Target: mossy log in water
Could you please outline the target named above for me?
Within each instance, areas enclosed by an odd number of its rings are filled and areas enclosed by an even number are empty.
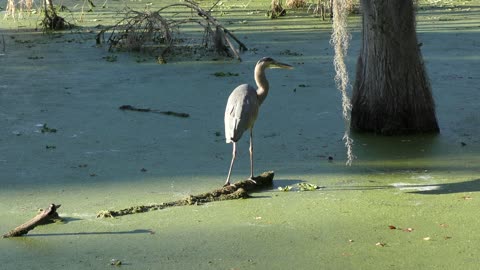
[[[240,181],[228,186],[223,187],[212,191],[196,195],[191,195],[183,199],[175,201],[158,204],[135,206],[119,210],[107,210],[101,211],[97,214],[97,218],[114,217],[157,210],[161,210],[169,207],[191,205],[199,205],[205,203],[217,201],[229,200],[247,198],[249,197],[248,192],[257,191],[272,186],[274,174],[273,170],[268,172],[265,172],[258,176],[254,177],[255,183],[249,180]]]
[[[19,226],[7,233],[2,236],[4,238],[14,237],[21,236],[28,233],[29,231],[34,229],[37,226],[55,222],[55,220],[61,219],[56,211],[61,205],[51,204],[48,208],[43,210],[30,220]]]

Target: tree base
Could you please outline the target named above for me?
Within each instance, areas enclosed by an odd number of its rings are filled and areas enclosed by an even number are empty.
[[[55,14],[54,15],[50,17],[50,16],[44,18],[42,22],[44,29],[51,30],[59,31],[60,30],[64,30],[71,27],[69,23],[65,21],[65,19]]]
[[[398,117],[388,117],[381,113],[378,113],[372,116],[367,113],[361,113],[355,107],[355,112],[352,111],[351,130],[356,133],[373,133],[379,135],[391,136],[400,135],[427,134],[438,134],[440,131],[435,116],[429,117],[428,120],[425,116],[428,114],[422,114],[426,119],[419,119],[413,116],[407,117],[403,120]],[[378,118],[377,115],[383,115],[383,118]],[[430,116],[433,113],[429,112]]]

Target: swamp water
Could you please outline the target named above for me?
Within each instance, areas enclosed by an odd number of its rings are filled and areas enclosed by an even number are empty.
[[[252,50],[242,55],[244,61],[181,61],[160,65],[152,61],[137,63],[135,54],[118,53],[115,63],[104,60],[110,53],[95,47],[94,34],[80,31],[50,36],[24,30],[35,26],[34,20],[13,21],[2,21],[0,36],[5,36],[6,50],[0,57],[0,231],[5,232],[33,217],[38,208],[54,203],[63,204],[59,211],[66,223],[37,227],[25,237],[0,240],[0,269],[108,269],[112,259],[121,261],[124,268],[141,269],[476,269],[479,262],[478,192],[480,188],[479,91],[480,7],[472,5],[419,10],[418,33],[436,101],[441,134],[437,136],[387,137],[355,135],[354,153],[358,158],[352,167],[344,167],[343,127],[340,98],[333,81],[332,50],[329,45],[329,24],[300,11],[279,20],[268,20],[260,11],[267,6],[231,6],[220,20],[233,22],[231,28]],[[97,211],[175,200],[216,188],[224,182],[232,148],[223,140],[223,116],[226,99],[235,86],[246,82],[253,83],[253,67],[259,58],[267,55],[295,66],[293,71],[270,70],[267,75],[272,89],[262,108],[254,131],[256,172],[275,170],[275,186],[248,199],[174,208],[112,219],[96,219]],[[238,181],[248,175],[248,141],[246,136],[241,141],[233,178]],[[140,107],[189,113],[186,119],[157,114],[120,111],[118,107],[126,104]],[[359,48],[359,17],[351,21],[353,35],[348,64],[352,75]],[[280,192],[277,188],[300,183],[306,182],[325,187],[315,192]],[[118,7],[113,4],[104,11],[101,24],[107,24]],[[85,23],[93,26],[99,23],[96,12],[86,14]],[[232,72],[240,75],[220,78],[214,72]],[[58,132],[40,132],[44,124]]]

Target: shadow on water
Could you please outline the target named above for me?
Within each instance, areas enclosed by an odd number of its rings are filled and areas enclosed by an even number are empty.
[[[292,179],[280,179],[278,180],[274,180],[273,183],[273,189],[275,189],[275,190],[279,187],[287,186],[291,186],[307,181],[302,180]]]
[[[454,193],[475,192],[479,192],[480,190],[480,179],[475,179],[473,180],[468,181],[453,183],[449,183],[436,185],[434,185],[438,187],[437,189],[427,190],[423,190],[411,192],[410,193],[420,194],[427,195],[433,195],[450,194]]]
[[[379,136],[371,134],[358,132],[351,134],[356,143],[360,147],[356,147],[357,153],[365,159],[382,159],[395,157],[400,158],[423,158],[436,156],[443,151],[442,136],[439,134],[404,135],[394,136]]]
[[[27,237],[37,237],[58,236],[71,236],[92,235],[117,235],[138,234],[151,234],[155,233],[151,230],[143,229],[139,229],[135,230],[128,231],[108,232],[86,232],[66,233],[58,233],[38,234],[31,234],[24,236]]]
[[[376,190],[395,189],[406,190],[404,191],[412,190],[416,190],[407,192],[411,194],[430,195],[439,195],[459,193],[474,192],[480,192],[480,179],[476,179],[472,180],[462,182],[439,184],[411,184],[389,185],[365,186],[353,186],[331,187],[327,187],[321,190],[326,192],[331,191],[363,191]]]
[[[67,223],[78,221],[83,220],[79,218],[67,217],[63,217],[62,215],[62,222],[66,224]]]

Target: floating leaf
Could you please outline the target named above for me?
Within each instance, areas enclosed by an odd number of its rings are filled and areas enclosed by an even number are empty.
[[[424,237],[423,240],[428,241],[432,238],[429,237]]]
[[[28,59],[33,60],[43,59],[45,57],[39,56],[29,56]]]
[[[402,230],[405,232],[411,232],[415,229],[411,228],[407,228]]]
[[[377,241],[376,246],[385,247],[386,245],[386,243],[378,242]]]
[[[293,187],[291,186],[280,187],[282,186],[278,187],[278,190],[286,192],[290,191]]]
[[[389,227],[389,229],[393,230],[397,229],[396,226],[391,225],[387,226]]]
[[[285,50],[280,52],[281,55],[297,56],[301,56],[304,54],[296,52],[295,52],[288,49]]]
[[[57,131],[57,129],[48,127],[46,123],[44,124],[43,125],[41,129],[41,133],[56,133]]]
[[[299,183],[298,185],[300,189],[300,191],[313,191],[319,189],[320,187],[314,184],[308,183]]]
[[[115,55],[108,55],[104,57],[101,57],[106,60],[108,62],[116,62],[117,60],[117,56]]]
[[[122,262],[120,260],[116,259],[111,259],[110,264],[111,265],[117,266],[121,266],[122,264]]]

